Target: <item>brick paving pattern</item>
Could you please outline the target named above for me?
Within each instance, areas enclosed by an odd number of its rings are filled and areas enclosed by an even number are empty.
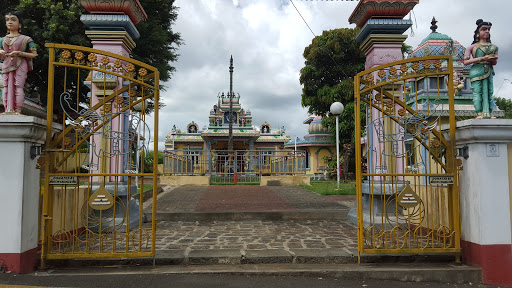
[[[266,187],[262,186],[244,186],[242,190],[239,186],[209,186],[203,193],[203,195],[199,203],[196,208],[196,211],[261,211],[284,210],[293,210],[294,208],[286,203],[287,202]]]
[[[204,190],[206,190],[208,186],[199,186],[185,185],[172,189],[168,189],[172,187],[164,187],[164,194],[158,195],[157,202],[157,210],[163,212],[194,212],[200,200],[203,195]],[[151,213],[152,204],[151,200],[145,202],[144,209],[144,213]]]

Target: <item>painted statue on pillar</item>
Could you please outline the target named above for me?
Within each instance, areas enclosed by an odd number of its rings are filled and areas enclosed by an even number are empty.
[[[493,79],[494,73],[493,66],[497,64],[498,56],[498,47],[491,43],[490,30],[492,26],[492,22],[485,22],[481,19],[476,21],[477,28],[474,33],[474,40],[472,44],[466,51],[464,59],[464,65],[473,64],[470,70],[469,76],[473,93],[473,99],[475,110],[477,113],[477,118],[490,118],[494,104],[492,98],[493,92]]]
[[[22,19],[19,12],[10,12],[5,15],[5,20],[8,34],[4,37],[0,39],[0,56],[3,60],[2,68],[3,92],[2,90],[3,102],[6,113],[20,114],[24,100],[24,92],[23,90],[27,76],[28,71],[32,71],[32,59],[37,56],[36,46],[32,39],[28,36],[21,34],[22,25],[21,24]]]

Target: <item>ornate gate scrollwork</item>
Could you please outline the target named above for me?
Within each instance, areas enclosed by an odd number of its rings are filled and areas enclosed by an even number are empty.
[[[105,51],[71,45],[47,44],[49,51],[49,75],[47,113],[47,137],[44,158],[38,161],[40,168],[44,168],[44,179],[42,219],[42,263],[47,259],[134,257],[150,257],[155,255],[156,203],[158,152],[149,157],[149,142],[154,142],[153,151],[158,151],[158,135],[150,130],[158,131],[159,72],[156,68],[126,57]],[[153,199],[152,221],[148,221],[142,208],[143,194],[152,193]],[[63,130],[52,137],[52,128],[60,125]],[[53,111],[62,111],[63,118],[56,120]],[[149,104],[154,108],[151,118],[147,117]]]
[[[459,197],[458,174],[455,141],[455,124],[453,74],[452,58],[448,56],[433,56],[408,59],[390,63],[361,72],[355,77],[356,131],[361,131],[360,113],[366,112],[365,134],[364,138],[357,132],[355,142],[363,144],[356,149],[356,163],[362,163],[366,161],[367,171],[362,170],[362,165],[357,170],[357,197],[358,247],[360,253],[460,253]]]

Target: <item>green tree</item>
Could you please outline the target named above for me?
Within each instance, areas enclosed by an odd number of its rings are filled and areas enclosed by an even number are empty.
[[[303,86],[301,103],[303,107],[308,107],[308,113],[326,116],[332,103],[337,101],[342,103],[345,107],[344,111],[339,118],[340,147],[344,144],[354,144],[355,134],[354,78],[357,73],[365,69],[365,56],[360,49],[355,37],[360,29],[341,28],[322,32],[322,36],[316,36],[308,47],[304,51],[305,65],[300,72],[300,82]],[[323,117],[322,124],[330,129],[330,133],[335,136],[336,132],[335,117]],[[353,171],[355,160],[352,155],[348,162],[349,169],[345,170]],[[365,119],[364,108],[361,108],[361,122],[364,123]],[[332,161],[336,162],[335,156]],[[332,138],[335,143],[335,137]]]
[[[308,107],[308,113],[324,116],[328,113],[331,104],[337,101],[342,103],[345,107],[343,114],[339,116],[340,122],[340,144],[354,143],[354,130],[355,124],[354,119],[355,115],[354,110],[354,84],[353,79],[356,74],[364,69],[365,61],[365,56],[360,49],[355,37],[359,29],[342,28],[326,31],[320,36],[315,37],[312,42],[304,51],[305,65],[300,72],[300,83],[303,84],[302,97],[302,107]],[[335,117],[324,117],[322,121],[323,125],[330,128],[332,134],[335,135]]]
[[[178,59],[177,49],[183,43],[180,34],[173,31],[172,26],[176,20],[178,15],[178,8],[174,5],[174,0],[139,0],[145,11],[148,16],[147,20],[141,22],[136,26],[141,36],[135,40],[137,46],[133,49],[132,54],[133,58],[157,68],[160,73],[160,81],[167,81],[171,79],[172,74],[176,69],[170,64]]]
[[[496,104],[500,109],[505,111],[505,116],[504,118],[508,119],[512,119],[512,101],[511,99],[507,99],[500,97],[494,97],[494,99],[496,102]]]
[[[68,44],[91,47],[90,40],[85,34],[86,26],[80,21],[80,17],[83,13],[87,13],[78,0],[64,0],[60,1],[48,0],[22,0],[18,1],[9,1],[0,5],[2,15],[9,11],[20,11],[24,15],[22,33],[31,36],[38,47],[38,56],[34,60],[34,71],[30,73],[27,82],[32,90],[28,93],[37,93],[41,96],[41,100],[46,106],[48,78],[48,53],[43,44],[48,43]],[[171,26],[176,21],[178,8],[173,5],[175,0],[139,0],[148,15],[147,21],[142,21],[136,26],[140,33],[141,37],[135,40],[137,45],[131,56],[136,59],[158,68],[160,73],[160,80],[165,81],[169,80],[175,68],[169,63],[177,60],[177,49],[182,43],[180,34],[172,31]],[[73,90],[80,86],[81,95],[80,102],[88,102],[86,95],[88,89],[81,83],[74,83],[75,75],[68,75],[68,90]],[[63,91],[62,83],[56,83],[55,91]],[[63,79],[64,75],[57,74],[55,79]],[[60,105],[54,105],[57,109]],[[59,110],[54,112],[59,114]]]

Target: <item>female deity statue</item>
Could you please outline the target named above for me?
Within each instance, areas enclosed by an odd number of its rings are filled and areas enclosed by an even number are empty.
[[[475,110],[477,113],[477,118],[490,118],[491,116],[493,101],[492,97],[493,93],[493,79],[494,73],[493,66],[497,64],[498,56],[498,47],[490,42],[490,31],[492,23],[483,21],[482,18],[476,21],[477,28],[474,33],[474,40],[472,44],[466,51],[463,64],[466,65],[473,64],[470,70],[469,76],[473,93],[473,99]]]
[[[11,113],[20,114],[24,99],[24,92],[23,90],[27,76],[28,71],[32,71],[32,59],[37,56],[36,45],[30,37],[20,34],[21,30],[21,16],[19,12],[10,12],[5,15],[6,25],[9,33],[4,37],[0,39],[0,56],[3,60],[2,69],[2,78],[4,87],[2,92],[4,106],[6,113]]]

